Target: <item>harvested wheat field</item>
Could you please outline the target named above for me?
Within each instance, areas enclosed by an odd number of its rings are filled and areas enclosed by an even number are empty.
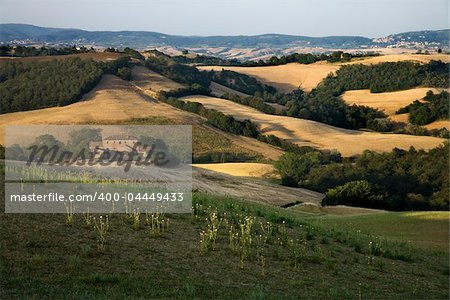
[[[342,95],[342,99],[349,104],[364,105],[382,110],[387,115],[394,115],[397,110],[410,104],[414,101],[423,99],[423,98],[430,89],[435,93],[439,93],[442,89],[430,88],[423,87],[425,88],[417,88],[400,91],[379,93],[371,93],[370,90],[357,90],[347,91]]]
[[[245,119],[249,119],[259,126],[262,133],[267,134],[273,134],[281,138],[286,139],[303,146],[310,146],[322,149],[336,149],[344,156],[350,156],[362,153],[366,149],[382,152],[390,151],[394,148],[409,149],[411,145],[418,149],[429,149],[440,145],[444,140],[439,138],[424,136],[416,136],[397,134],[385,134],[344,129],[309,120],[295,118],[282,116],[269,115],[247,106],[242,105],[226,100],[212,97],[202,96],[191,96],[180,98],[185,101],[197,102],[202,103],[205,107],[217,110],[241,120]]]
[[[431,54],[427,55],[421,54],[394,54],[392,55],[382,55],[373,57],[361,58],[357,58],[346,64],[375,64],[385,62],[411,61],[414,61],[422,63],[427,63],[433,60],[440,60],[449,64],[450,60],[450,55],[444,54]]]
[[[436,129],[440,129],[445,128],[449,130],[450,130],[450,120],[439,120],[441,121],[436,121],[426,125],[424,127],[428,129],[429,130]]]
[[[215,82],[211,82],[210,86],[211,92],[211,94],[217,97],[220,97],[225,94],[234,94],[243,97],[250,96],[246,94],[235,90]]]
[[[132,79],[136,86],[143,90],[145,92],[154,97],[157,97],[157,93],[161,91],[168,91],[181,88],[184,86],[167,78],[159,74],[144,67],[140,66],[135,66],[132,70]]]
[[[319,205],[324,196],[323,194],[313,191],[301,188],[295,188],[283,186],[271,182],[266,179],[246,177],[248,178],[237,177],[205,169],[193,167],[193,189],[197,191],[224,196],[229,196],[241,199],[245,199],[250,201],[278,206],[291,205],[295,203],[304,202],[312,203]]]
[[[198,68],[202,70],[208,70],[221,71],[222,69],[229,70],[245,74],[254,77],[263,83],[273,86],[281,92],[290,92],[299,87],[308,92],[315,88],[328,74],[333,73],[343,65],[350,64],[373,64],[385,62],[410,61],[409,60],[426,63],[432,60],[441,60],[444,62],[450,62],[450,55],[440,54],[425,55],[407,54],[399,54],[395,55],[387,55],[365,58],[359,58],[347,63],[330,63],[322,61],[307,65],[305,64],[293,63],[275,66],[249,67],[215,66],[199,66]]]
[[[198,68],[202,70],[211,70],[220,71],[223,69],[230,70],[252,76],[263,83],[270,85],[276,88],[281,92],[290,92],[299,87],[306,91],[310,91],[318,85],[328,74],[337,70],[340,66],[336,64],[332,64],[321,62],[307,65],[305,64],[292,63],[284,65],[256,67],[239,67],[217,66],[203,66]]]
[[[54,124],[82,124],[109,121],[117,121],[126,120],[134,118],[155,117],[165,117],[175,122],[182,124],[198,124],[203,121],[199,116],[177,109],[163,103],[158,102],[143,93],[134,87],[130,83],[112,75],[104,75],[100,83],[90,92],[84,96],[82,101],[66,106],[41,109],[37,110],[11,113],[0,115],[0,139],[3,140],[4,125]]]
[[[389,116],[388,118],[393,121],[395,122],[404,123],[409,123],[409,113],[405,113],[403,114],[397,114],[399,115],[394,114]]]
[[[255,163],[216,163],[214,164],[193,164],[193,166],[199,168],[213,171],[234,176],[245,177],[273,178],[277,177],[275,168],[271,164]]]
[[[25,63],[32,62],[42,62],[54,60],[62,60],[70,58],[75,58],[77,57],[83,59],[91,59],[95,61],[113,61],[120,57],[120,53],[102,52],[94,53],[86,53],[72,54],[64,55],[44,56],[22,57],[0,57],[0,63],[5,62],[21,62]]]

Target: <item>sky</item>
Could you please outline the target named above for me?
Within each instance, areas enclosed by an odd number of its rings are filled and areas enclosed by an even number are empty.
[[[139,30],[181,35],[248,35],[274,33],[313,36],[348,35],[356,35],[368,37],[381,37],[394,33],[419,30],[432,30],[449,28],[449,0],[275,0],[112,0],[0,0],[0,23],[23,23],[46,27],[77,28],[88,30]]]

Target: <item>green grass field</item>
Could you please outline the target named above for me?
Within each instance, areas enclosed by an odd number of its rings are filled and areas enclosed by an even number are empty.
[[[449,297],[449,279],[448,256],[442,252],[418,247],[393,233],[399,221],[406,231],[427,233],[422,222],[404,221],[404,214],[391,214],[383,220],[367,216],[374,226],[373,236],[362,233],[370,227],[370,221],[361,222],[361,234],[352,227],[338,226],[336,222],[360,217],[325,218],[311,217],[299,212],[250,203],[241,200],[194,193],[194,210],[192,214],[165,215],[170,225],[160,232],[146,224],[144,214],[136,222],[136,216],[111,215],[102,250],[100,246],[99,231],[86,223],[86,216],[75,214],[72,225],[67,225],[66,215],[24,215],[0,214],[1,260],[1,299],[25,298],[38,299],[130,299],[159,298],[272,299],[324,298],[382,299],[391,298],[444,299]],[[442,230],[441,226],[449,226],[437,218],[431,218],[429,228]],[[381,224],[392,224],[392,231],[383,231]],[[441,237],[430,233],[428,238]]]
[[[389,240],[404,241],[424,249],[433,249],[448,253],[449,251],[449,230],[450,212],[405,212],[397,213],[391,212],[391,213],[349,216],[327,216],[318,218],[322,224],[350,231],[358,231],[364,234],[381,236]]]

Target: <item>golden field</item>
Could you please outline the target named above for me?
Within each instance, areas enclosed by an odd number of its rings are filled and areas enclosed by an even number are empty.
[[[339,69],[339,65],[320,62],[307,65],[304,64],[292,63],[284,65],[255,67],[239,67],[217,66],[205,66],[197,67],[201,70],[208,70],[220,71],[223,69],[229,70],[245,74],[254,77],[261,82],[272,86],[276,88],[281,92],[287,93],[299,87],[306,91],[310,91],[314,88],[330,73],[334,72]]]
[[[394,55],[387,55],[365,58],[359,58],[347,63],[339,63],[317,62],[309,65],[294,63],[283,65],[272,66],[250,67],[214,66],[199,66],[198,68],[202,70],[208,70],[221,71],[222,69],[229,70],[245,74],[254,77],[263,83],[274,86],[281,92],[290,92],[299,87],[308,92],[315,88],[328,74],[333,73],[343,65],[350,64],[374,64],[384,62],[411,61],[416,61],[422,63],[426,63],[432,60],[441,60],[444,62],[450,62],[450,55],[440,54],[423,55],[411,54],[396,54]]]
[[[84,96],[82,101],[62,107],[55,107],[36,110],[10,113],[0,115],[0,144],[4,144],[4,126],[11,125],[54,124],[86,124],[99,123],[112,124],[122,121],[126,121],[139,118],[164,118],[175,124],[184,124],[195,125],[194,132],[194,138],[196,142],[196,151],[200,154],[204,152],[221,150],[233,153],[247,153],[259,155],[266,159],[275,160],[284,152],[272,146],[247,137],[233,135],[219,130],[206,124],[201,116],[180,110],[156,100],[150,96],[150,89],[143,93],[142,89],[131,83],[112,75],[104,75],[98,85],[91,91]],[[157,81],[157,86],[163,88],[161,81]],[[137,82],[142,86],[146,86],[144,81]],[[155,84],[149,87],[155,88]],[[210,142],[213,138],[215,143]]]
[[[82,124],[111,121],[121,121],[134,118],[155,117],[163,116],[169,119],[180,123],[191,124],[198,124],[202,121],[199,116],[182,111],[157,101],[140,92],[129,83],[113,75],[104,75],[100,83],[91,91],[84,96],[82,101],[67,106],[47,108],[36,110],[11,113],[0,115],[0,130],[3,131],[5,125],[53,124]],[[0,132],[1,139],[3,139],[3,132]]]
[[[394,115],[397,110],[410,104],[414,101],[423,99],[423,98],[430,89],[435,93],[439,93],[441,89],[423,87],[421,88],[415,88],[401,91],[377,93],[371,93],[370,90],[355,90],[347,91],[342,94],[342,99],[350,105],[354,104],[367,106],[381,110],[387,115]]]
[[[213,171],[230,175],[234,176],[245,177],[262,177],[260,178],[275,177],[276,175],[276,171],[273,166],[269,164],[259,163],[217,163],[213,164],[193,164],[193,166],[199,168]]]
[[[184,86],[167,78],[147,68],[140,66],[135,66],[132,70],[132,78],[135,85],[153,97],[157,97],[157,93],[164,91],[168,91],[178,89]]]
[[[418,149],[428,149],[433,148],[441,144],[445,140],[437,138],[425,136],[416,136],[397,134],[385,134],[344,129],[335,127],[314,121],[283,116],[269,115],[261,112],[255,109],[226,100],[212,97],[202,96],[190,96],[182,98],[181,100],[202,103],[206,108],[215,109],[224,113],[231,115],[240,120],[249,119],[259,126],[259,128],[263,134],[272,134],[284,139],[286,139],[303,146],[310,146],[322,149],[335,149],[340,152],[343,156],[350,156],[362,153],[366,149],[382,152],[390,151],[394,148],[409,149],[411,145]]]

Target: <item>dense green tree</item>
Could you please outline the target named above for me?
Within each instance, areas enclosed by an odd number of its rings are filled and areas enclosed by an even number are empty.
[[[385,208],[385,203],[384,196],[378,193],[377,189],[370,183],[365,180],[349,181],[343,185],[335,187],[330,189],[325,193],[325,197],[322,201],[322,205],[345,205],[361,207],[378,208]]]

